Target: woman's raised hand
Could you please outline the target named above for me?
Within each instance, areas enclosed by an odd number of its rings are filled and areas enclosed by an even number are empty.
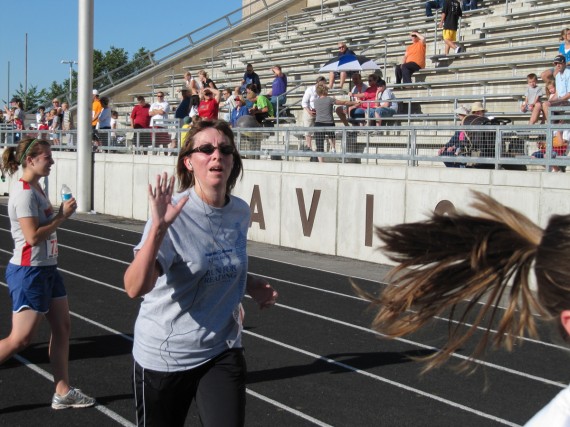
[[[173,175],[169,178],[167,173],[163,171],[162,175],[157,175],[156,180],[156,184],[154,188],[149,183],[149,199],[151,207],[152,222],[158,225],[161,224],[168,226],[173,223],[188,200],[188,196],[182,197],[175,206],[171,203],[174,186],[175,177]]]

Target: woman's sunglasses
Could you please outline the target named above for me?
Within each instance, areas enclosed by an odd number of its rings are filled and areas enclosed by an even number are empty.
[[[225,155],[229,155],[235,153],[235,149],[232,145],[226,144],[215,146],[209,142],[208,144],[204,144],[191,150],[190,153],[200,152],[208,155],[212,155],[217,148],[221,154]]]

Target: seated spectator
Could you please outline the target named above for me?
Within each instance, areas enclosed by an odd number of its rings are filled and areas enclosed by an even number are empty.
[[[568,143],[570,139],[570,129],[565,131],[557,131],[553,132],[552,147],[551,158],[553,159],[559,156],[565,156],[568,149]],[[545,158],[546,152],[546,142],[542,141],[538,143],[538,151],[531,154],[531,158]],[[565,172],[565,167],[551,166],[549,171],[556,172]]]
[[[425,67],[426,59],[426,44],[425,37],[416,31],[412,31],[410,35],[412,43],[407,48],[401,64],[395,66],[396,84],[405,83],[410,83],[412,82],[411,78],[412,74]]]
[[[221,111],[223,111],[221,119],[225,120],[229,123],[231,119],[231,114],[234,109],[236,105],[235,99],[238,94],[237,88],[233,91],[229,88],[224,88],[222,91],[222,100],[219,105]]]
[[[570,105],[570,69],[567,68],[565,55],[557,55],[554,59],[553,63],[555,67],[555,72],[556,96],[542,103],[542,108],[545,119],[548,120],[549,110],[550,106],[566,106]]]
[[[471,115],[484,116],[487,111],[483,105],[480,101],[477,101],[472,103],[470,109],[470,113]]]
[[[254,93],[259,94],[260,94],[260,88],[254,84],[249,84],[247,85],[246,86],[246,92],[244,102],[245,100],[245,105],[249,108],[253,108],[253,104],[249,99],[248,94],[253,91]]]
[[[220,100],[221,92],[216,89],[207,88],[202,91],[200,103],[198,107],[198,114],[202,119],[207,120],[218,120],[219,104]]]
[[[235,127],[238,119],[241,117],[249,114],[249,110],[247,106],[244,104],[243,99],[241,96],[236,96],[234,99],[235,103],[235,107],[232,111],[230,117],[230,123],[232,127]]]
[[[460,130],[455,132],[448,142],[444,146],[438,150],[438,156],[446,156],[453,157],[461,155],[465,152],[465,147],[467,140],[464,130]],[[458,117],[461,122],[470,112],[466,107],[462,106],[454,110],[454,112]],[[462,167],[466,165],[458,162],[444,162],[445,167],[453,167],[457,168]]]
[[[383,79],[379,79],[377,85],[377,94],[376,99],[380,101],[376,105],[373,116],[376,122],[376,126],[381,126],[383,117],[391,117],[397,113],[398,103],[393,100],[395,100],[395,96],[392,90],[386,87],[386,83]],[[371,116],[372,118],[372,110],[370,110]]]
[[[369,117],[373,116],[376,105],[376,101],[379,77],[375,73],[368,76],[368,88],[364,92],[351,94],[355,99],[360,101],[350,113],[351,120],[359,121],[361,126],[365,125],[364,121],[359,120],[367,116]],[[370,114],[366,114],[368,110]]]
[[[432,17],[433,15],[433,10],[441,9],[443,5],[444,0],[427,0],[425,4],[426,13],[426,17]]]
[[[463,0],[462,5],[463,12],[464,11],[476,10],[478,8],[477,1],[478,0]]]
[[[540,118],[542,110],[542,105],[541,100],[545,95],[544,89],[538,86],[538,78],[536,74],[532,73],[527,75],[527,87],[521,107],[521,112],[525,113],[530,112],[531,116],[528,124],[535,124]],[[541,122],[544,123],[544,116]]]
[[[270,101],[273,107],[273,111],[277,116],[279,114],[279,110],[286,104],[287,80],[287,76],[283,73],[281,67],[275,64],[271,69],[275,76],[272,85],[271,89],[268,91],[267,96],[270,97]]]
[[[339,85],[339,89],[343,89],[344,84],[347,78],[351,75],[345,71],[339,72],[330,72],[329,77],[329,88],[332,89],[334,88],[335,78],[340,77]],[[338,42],[338,54],[337,54],[339,58],[346,54],[357,55],[353,51],[348,48],[346,43],[341,41],[342,42]]]
[[[240,87],[238,89],[240,95],[246,95],[246,89],[247,85],[251,84],[255,85],[257,89],[257,93],[259,93],[261,89],[261,83],[258,74],[254,72],[253,65],[251,64],[247,64],[245,73],[244,73]]]
[[[353,85],[350,94],[350,99],[355,100],[354,94],[359,94],[365,92],[368,87],[362,80],[360,73],[354,72],[351,77]],[[342,122],[345,126],[350,126],[346,116],[350,117],[352,111],[358,106],[354,105],[352,106],[341,106],[337,107],[336,112],[338,116]]]
[[[274,112],[272,104],[266,96],[259,94],[259,95],[252,91],[247,92],[247,99],[252,102],[252,106],[249,110],[249,114],[255,117],[258,123],[262,123],[264,119],[270,117],[274,117]]]

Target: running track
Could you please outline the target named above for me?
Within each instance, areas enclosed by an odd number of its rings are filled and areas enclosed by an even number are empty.
[[[354,295],[349,282],[351,276],[367,291],[376,292],[384,286],[380,281],[387,268],[372,264],[251,243],[250,248],[250,271],[268,278],[280,294],[278,306],[262,312],[247,298],[244,304],[246,310],[244,343],[248,365],[247,426],[478,426],[522,425],[570,381],[570,375],[565,368],[570,360],[567,350],[549,340],[556,334],[546,327],[541,330],[542,341],[527,341],[512,353],[494,352],[472,376],[457,374],[450,366],[462,360],[468,348],[454,356],[451,365],[420,376],[421,366],[407,357],[426,355],[439,345],[446,332],[445,322],[437,319],[420,333],[401,340],[387,341],[369,329],[372,313],[367,310],[367,303]],[[128,220],[78,214],[58,231],[60,246],[59,266],[66,282],[72,314],[70,368],[71,382],[97,398],[99,405],[94,409],[54,411],[50,408],[52,389],[47,352],[49,333],[45,321],[33,345],[0,366],[0,426],[130,426],[135,422],[130,381],[132,332],[140,301],[128,299],[122,288],[122,275],[132,256],[132,246],[139,241],[142,224]],[[6,337],[10,328],[11,305],[4,278],[4,271],[12,250],[5,198],[0,198],[0,337]],[[186,425],[200,425],[196,414],[192,409]]]

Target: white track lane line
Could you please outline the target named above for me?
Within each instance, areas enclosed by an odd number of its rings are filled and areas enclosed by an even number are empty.
[[[345,298],[352,299],[366,303],[369,303],[366,299],[357,296],[329,290],[286,280],[259,274],[251,273],[255,275],[271,281],[271,280],[287,284],[312,290],[323,293],[326,293]],[[516,338],[522,341],[526,341],[532,343],[562,350],[568,352],[570,349],[566,346],[547,342],[527,337],[523,337],[517,336]],[[433,316],[434,319],[447,322],[450,320],[437,316]],[[479,326],[476,328],[482,331],[486,331],[486,328]],[[491,328],[489,332],[496,334],[499,332]],[[467,327],[471,327],[471,323],[463,323]],[[453,319],[451,322],[455,324],[460,323]],[[503,310],[506,309],[503,307],[497,307]],[[541,316],[534,316],[539,318],[539,321]],[[333,272],[327,272],[334,274]]]
[[[325,293],[329,293],[335,295],[351,299],[367,302],[365,299],[352,295],[328,290],[298,283],[263,275],[258,275],[258,276],[297,286]],[[519,337],[516,339],[536,344],[558,349],[565,351],[570,351],[568,347],[527,337]],[[127,245],[133,247],[133,245],[96,236],[90,234],[82,233],[67,229],[63,229],[69,232],[88,236],[115,243]],[[331,271],[309,267],[302,267],[322,272],[334,274],[340,274]],[[289,264],[282,261],[256,256],[254,257],[258,259],[267,260],[284,264]],[[133,232],[132,230],[125,229],[117,227],[113,227],[106,225],[101,225],[109,228]],[[434,316],[434,319],[447,322],[450,320],[438,316]],[[353,279],[371,281],[370,279],[354,277],[349,277]],[[489,328],[489,332],[497,335],[498,331]],[[75,250],[81,251],[81,250],[59,244],[60,246]],[[476,328],[482,331],[486,331],[486,328],[479,326]],[[463,323],[467,327],[471,327],[472,325],[468,323]],[[452,320],[451,323],[458,324],[458,321]],[[93,224],[92,222],[86,221],[80,221],[86,223]],[[9,230],[0,228],[0,230],[9,232]],[[0,215],[0,217],[7,217],[7,215]],[[95,254],[95,256],[106,258],[102,256]],[[506,307],[498,307],[504,310]],[[123,262],[118,260],[117,260],[117,262]],[[89,252],[83,252],[89,254]],[[374,282],[380,284],[380,282]]]
[[[122,426],[129,427],[135,427],[135,425],[118,414],[117,413],[98,403],[93,407],[118,423]],[[42,376],[51,382],[54,380],[52,375],[46,371],[31,362],[27,359],[17,354],[12,357],[33,371]]]
[[[404,384],[358,369],[346,364],[298,348],[257,334],[250,331],[244,330],[243,333],[268,342],[273,344],[305,355],[314,359],[329,363],[355,373],[374,379],[422,396],[474,414],[484,418],[490,419],[505,425],[514,427],[518,427],[519,425],[503,419],[449,400],[426,392]]]
[[[471,359],[471,362],[483,366],[494,369],[514,375],[546,384],[562,388],[567,388],[566,384],[530,374],[481,360],[477,359]],[[282,304],[277,302],[276,306],[308,316],[318,318],[325,321],[342,325],[350,328],[380,336],[385,338],[386,336],[371,329],[325,316]],[[67,273],[86,281],[90,281],[124,293],[124,288],[110,285],[75,273],[71,273],[61,268],[60,271]],[[394,338],[394,340],[410,345],[433,351],[439,351],[439,348],[431,346],[415,341],[403,338]],[[451,357],[467,361],[470,357],[454,352]],[[0,252],[10,253],[10,252],[0,249]],[[268,276],[258,276],[268,278]],[[247,295],[244,296],[251,298]]]
[[[271,404],[294,415],[314,424],[323,427],[333,427],[293,408],[287,406],[246,388],[247,393],[261,400]],[[129,336],[100,323],[74,312],[70,311],[70,315],[129,341],[133,343],[133,338]],[[94,407],[106,415],[119,423],[123,426],[130,427],[136,426],[118,414],[102,405],[98,404]],[[28,360],[18,355],[12,356],[18,361],[50,381],[53,382],[53,376]],[[7,287],[7,283],[0,282],[1,285]],[[118,289],[117,288],[110,286],[114,289]]]

